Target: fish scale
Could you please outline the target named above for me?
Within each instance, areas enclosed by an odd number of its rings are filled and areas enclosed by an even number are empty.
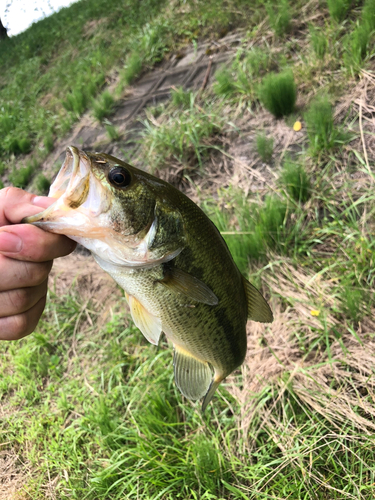
[[[40,214],[26,218],[24,222],[33,223],[48,231],[65,234],[89,249],[98,263],[125,291],[134,322],[150,342],[157,344],[162,332],[174,346],[174,370],[176,384],[185,396],[194,400],[204,397],[202,409],[206,408],[221,381],[242,363],[246,354],[246,323],[248,319],[264,322],[273,321],[272,312],[262,295],[241,275],[219,231],[199,207],[181,192],[169,184],[118,159],[102,153],[86,153],[70,146],[61,170],[51,187],[50,195],[58,199],[53,205]]]

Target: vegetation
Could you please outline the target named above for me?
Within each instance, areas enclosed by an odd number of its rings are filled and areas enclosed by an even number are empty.
[[[229,0],[203,0],[195,2],[151,0],[82,0],[5,43],[7,50],[1,51],[0,183],[29,186],[44,194],[53,175],[40,172],[40,162],[85,110],[101,121],[112,141],[120,138],[109,111],[143,72],[169,56],[168,52],[203,40],[215,47],[225,33],[244,27],[231,63],[215,72],[211,88],[173,89],[170,101],[147,109],[141,125],[143,134],[128,161],[151,169],[184,189],[216,223],[240,269],[269,299],[276,320],[269,326],[249,321],[248,352],[244,365],[225,381],[204,415],[199,404],[184,399],[174,385],[171,349],[164,339],[158,348],[149,344],[131,322],[122,290],[104,282],[87,259],[62,260],[52,277],[46,311],[34,334],[16,343],[0,343],[0,443],[6,465],[0,483],[4,498],[45,499],[139,500],[342,499],[373,500],[375,493],[374,417],[375,324],[374,319],[375,243],[374,149],[371,122],[375,90],[373,70],[374,2],[305,2]]]
[[[277,74],[271,73],[264,78],[259,93],[260,99],[263,104],[277,119],[290,114],[294,111],[297,95],[297,91],[294,79],[293,74],[289,69],[281,73]]]
[[[273,144],[274,142],[272,137],[268,137],[263,133],[259,133],[256,138],[256,146],[257,152],[262,160],[265,162],[269,162],[271,160],[273,152]]]

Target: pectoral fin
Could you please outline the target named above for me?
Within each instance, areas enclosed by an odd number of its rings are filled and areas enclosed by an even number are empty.
[[[258,290],[248,281],[243,277],[243,281],[246,295],[247,299],[247,303],[248,319],[259,322],[268,323],[273,322],[273,315],[271,310],[268,304],[264,298]]]
[[[167,270],[163,279],[159,281],[164,286],[174,292],[178,292],[195,301],[210,305],[217,305],[219,301],[217,297],[207,285],[187,272],[176,268],[172,268]]]
[[[161,320],[157,317],[148,312],[146,308],[136,299],[132,296],[125,294],[128,301],[133,321],[148,341],[153,344],[158,345],[160,336],[162,331]]]
[[[184,396],[192,400],[196,400],[202,398],[208,391],[212,381],[212,373],[209,364],[194,357],[188,352],[175,344],[174,349],[174,371],[175,381],[177,386]]]

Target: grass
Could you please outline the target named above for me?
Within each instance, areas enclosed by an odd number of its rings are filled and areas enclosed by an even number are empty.
[[[215,137],[219,135],[223,129],[225,122],[218,109],[214,108],[212,104],[206,103],[204,109],[192,94],[183,103],[185,109],[181,109],[180,98],[178,98],[179,105],[171,112],[162,114],[158,119],[152,115],[152,108],[149,112],[149,118],[145,121],[140,155],[143,161],[151,166],[151,170],[160,169],[173,162],[187,166],[202,168],[203,162],[210,150],[215,144]],[[160,110],[156,110],[159,116]]]
[[[273,146],[274,142],[272,137],[268,137],[263,133],[259,133],[256,137],[256,150],[263,162],[269,162],[272,158],[273,150]]]
[[[109,90],[104,90],[97,100],[94,105],[93,113],[95,118],[101,123],[105,117],[106,118],[112,114],[115,101]]]
[[[327,34],[322,30],[317,29],[314,25],[310,25],[309,28],[311,43],[311,45],[315,54],[318,59],[323,60],[327,52],[328,48],[328,41]]]
[[[349,0],[327,0],[328,7],[329,13],[332,19],[338,23],[341,23],[345,18],[349,10],[351,4]]]
[[[120,83],[135,81],[121,76],[137,53],[141,62],[129,74],[139,75],[166,56],[166,50],[203,40],[215,42],[236,25],[244,28],[231,65],[215,74],[216,84],[202,93],[179,88],[172,92],[171,101],[147,110],[145,133],[133,161],[177,182],[184,173],[183,187],[216,223],[242,273],[263,292],[272,307],[275,319],[271,325],[248,323],[248,353],[245,363],[221,385],[206,413],[182,397],[174,385],[171,347],[163,340],[158,348],[149,344],[131,322],[122,292],[114,285],[105,283],[88,261],[56,261],[45,313],[34,334],[16,343],[0,343],[0,443],[6,466],[0,481],[3,498],[46,498],[98,500],[149,499],[171,500],[346,499],[373,500],[375,492],[374,425],[375,325],[374,321],[375,251],[375,199],[373,189],[373,139],[370,120],[374,95],[371,38],[374,2],[352,3],[341,21],[335,20],[328,4],[272,2],[276,14],[286,9],[290,18],[290,32],[276,34],[264,2],[203,0],[199,2],[150,2],[99,3],[82,1],[10,43],[9,50],[0,53],[2,67],[0,126],[0,176],[24,187],[34,174],[33,186],[45,193],[50,180],[38,171],[38,163],[10,149],[11,139],[27,139],[44,154],[79,117],[72,104],[68,110],[61,104],[80,90],[86,95],[86,108],[92,115],[96,104],[106,112],[104,78],[110,82],[116,67]],[[274,79],[267,95],[276,95],[293,115],[283,121],[261,111],[258,96],[268,78]],[[346,60],[358,26],[365,26],[366,48],[359,58]],[[254,148],[256,130],[268,130],[258,145]],[[93,73],[99,78],[91,91],[85,84]],[[272,165],[261,164],[259,157],[265,154],[272,155]],[[302,129],[295,133],[291,124],[301,120]],[[298,87],[298,109],[293,98]],[[280,85],[280,75],[290,75]],[[111,122],[103,115],[104,126]]]
[[[288,157],[283,164],[283,168],[280,179],[288,194],[294,201],[304,203],[309,200],[311,193],[311,182],[302,165],[292,161]]]
[[[285,35],[290,31],[291,25],[291,8],[288,0],[279,0],[276,7],[274,2],[266,4],[267,13],[269,17],[270,26],[273,30],[277,36],[281,36]]]
[[[310,141],[310,146],[313,152],[325,151],[333,148],[344,141],[344,135],[334,124],[332,104],[327,96],[321,96],[312,101],[305,115],[308,136]]]
[[[297,91],[292,71],[287,70],[278,74],[272,73],[266,76],[263,81],[259,91],[259,96],[261,101],[265,108],[273,114],[277,118],[281,118],[294,112],[297,95]]]

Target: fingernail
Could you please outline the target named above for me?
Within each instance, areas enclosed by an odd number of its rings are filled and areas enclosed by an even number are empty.
[[[3,230],[0,234],[0,252],[11,253],[18,253],[22,248],[23,243],[21,238],[17,235],[13,233],[9,232]]]
[[[36,196],[32,199],[32,203],[35,205],[39,206],[43,206],[45,203],[45,201],[47,197],[40,196]],[[44,204],[43,203],[44,201]]]

